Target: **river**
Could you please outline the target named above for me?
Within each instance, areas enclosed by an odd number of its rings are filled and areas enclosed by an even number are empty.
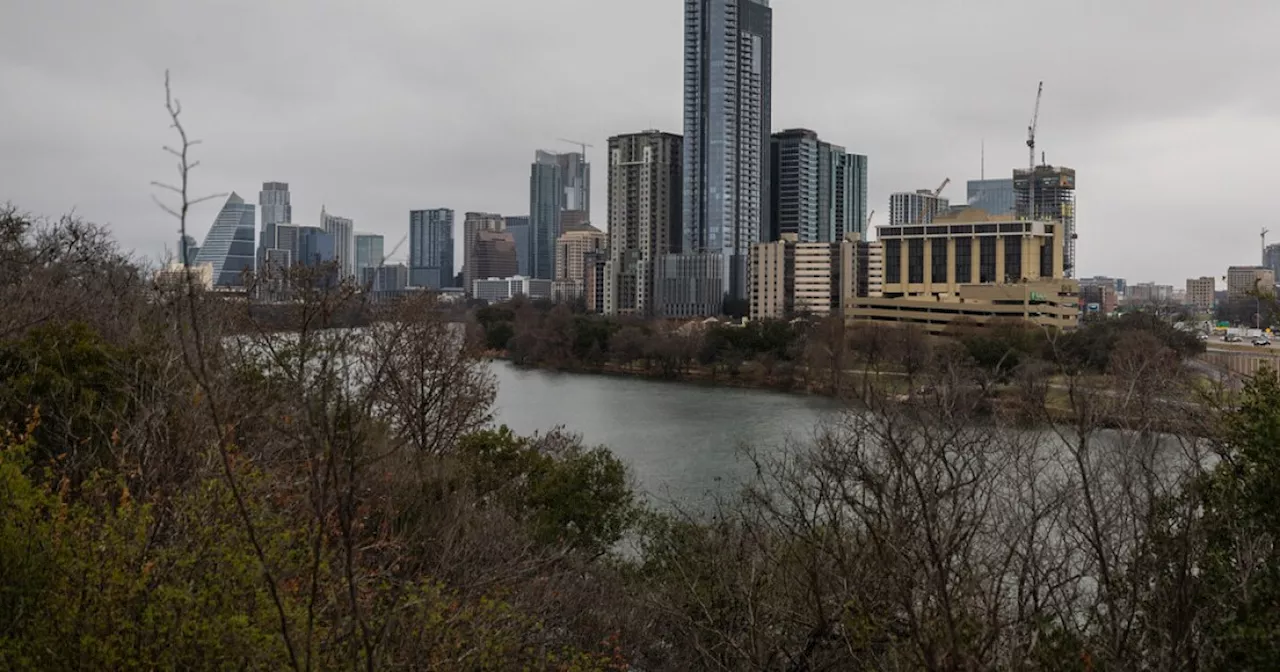
[[[606,445],[628,464],[640,490],[661,501],[696,502],[712,492],[723,492],[748,473],[748,466],[741,458],[738,449],[746,444],[760,450],[780,449],[788,439],[806,439],[824,419],[836,417],[841,405],[830,399],[762,391],[647,380],[627,377],[560,373],[519,368],[500,360],[491,364],[498,382],[495,421],[523,434],[547,431],[559,426],[582,436],[586,445]]]

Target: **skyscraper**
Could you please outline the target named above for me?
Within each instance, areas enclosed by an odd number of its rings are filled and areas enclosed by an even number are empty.
[[[505,220],[506,230],[511,233],[515,243],[518,262],[518,275],[528,276],[529,272],[530,228],[530,216],[507,216]]]
[[[947,211],[950,200],[937,196],[933,190],[918,190],[914,192],[899,192],[890,195],[890,225],[920,224],[931,223],[935,217]]]
[[[442,209],[410,211],[410,245],[409,286],[437,289],[454,286],[454,210]]]
[[[768,204],[771,193],[770,165],[772,12],[767,0],[685,0],[683,252],[720,255],[721,272],[717,273],[727,295],[740,301],[747,298],[747,265],[752,245],[772,235]],[[706,263],[675,263],[673,268],[704,268]]]
[[[505,228],[505,220],[502,215],[490,213],[469,212],[464,215],[464,263],[463,268],[464,292],[470,292],[473,280],[477,278],[487,278],[490,271],[479,268],[475,260],[476,244],[481,231],[503,232]],[[518,265],[508,274],[513,274],[518,269]],[[512,240],[512,249],[514,254],[514,240]]]
[[[208,233],[196,259],[196,264],[208,263],[213,266],[214,286],[234,287],[243,286],[243,272],[254,270],[255,256],[255,205],[245,203],[234,191],[228,198]]]
[[[590,165],[583,154],[575,152],[558,154],[558,162],[562,175],[564,194],[562,209],[568,211],[580,211],[588,214],[586,218],[589,222],[590,202]]]
[[[1009,178],[1001,179],[971,180],[967,182],[967,202],[969,206],[981,209],[994,216],[1015,215],[1015,196],[1013,179]]]
[[[843,147],[821,141],[816,133],[807,129],[791,129],[773,135],[771,153],[772,196],[770,221],[775,229],[769,237],[775,240],[788,233],[795,234],[801,243],[842,241],[847,233],[862,233],[865,227],[866,211],[866,157],[847,153]]]
[[[385,239],[382,235],[361,233],[355,236],[355,278],[363,278],[363,272],[365,268],[375,268],[383,264],[384,256]]]
[[[266,257],[266,250],[279,248],[275,229],[277,225],[292,223],[292,217],[289,184],[281,182],[264,182],[259,195],[259,204],[261,224],[261,230],[258,242],[258,254],[257,258],[260,266]]]
[[[557,154],[539,150],[531,167],[530,188],[530,224],[529,269],[532,278],[553,279],[555,242],[561,232],[561,215],[565,201],[564,174]]]
[[[608,140],[608,214],[609,260],[606,265],[603,310],[609,314],[632,314],[651,315],[657,312],[654,296],[657,270],[663,256],[681,250],[680,220],[682,209],[682,137],[649,129],[639,133],[615,136]]]
[[[483,229],[475,231],[471,255],[467,267],[472,269],[470,284],[466,291],[469,296],[473,294],[475,280],[486,280],[490,278],[506,278],[516,275],[517,263],[514,241],[508,232],[494,229]]]
[[[1074,169],[1059,166],[1039,165],[1033,171],[1026,169],[1014,169],[1013,175],[1017,217],[1045,221],[1052,221],[1061,225],[1065,235],[1061,238],[1064,249],[1064,273],[1067,278],[1075,278],[1076,255],[1075,192],[1076,174]]]
[[[352,219],[341,217],[327,213],[322,205],[321,222],[321,228],[334,236],[334,254],[338,263],[340,278],[352,277],[356,276],[355,251],[355,234],[354,223]]]

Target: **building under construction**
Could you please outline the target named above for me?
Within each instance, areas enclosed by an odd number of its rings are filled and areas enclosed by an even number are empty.
[[[1070,278],[1074,277],[1076,256],[1075,195],[1076,173],[1074,169],[1059,166],[1039,165],[1032,169],[1015,169],[1013,173],[1016,215],[1020,219],[1055,222],[1061,224],[1063,231],[1062,239],[1064,247],[1064,276]]]

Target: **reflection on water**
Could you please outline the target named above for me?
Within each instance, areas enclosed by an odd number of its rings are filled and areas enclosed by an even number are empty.
[[[560,426],[581,435],[588,445],[606,445],[628,463],[641,489],[659,499],[690,501],[741,479],[747,468],[736,451],[744,443],[759,449],[779,448],[787,438],[807,439],[824,419],[834,418],[840,407],[833,400],[769,392],[661,382],[622,377],[567,374],[521,369],[499,360],[492,365],[499,384],[494,419],[520,433],[544,431]]]

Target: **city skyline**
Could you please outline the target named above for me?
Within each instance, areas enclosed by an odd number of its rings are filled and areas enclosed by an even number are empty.
[[[87,2],[36,3],[11,10],[16,20],[4,22],[0,61],[10,87],[3,108],[4,199],[28,211],[54,216],[70,211],[113,227],[123,246],[155,258],[176,246],[172,222],[151,203],[147,182],[171,178],[172,162],[158,148],[170,140],[161,105],[163,68],[170,67],[203,163],[194,176],[197,193],[256,193],[263,180],[288,181],[294,194],[295,223],[316,222],[321,202],[393,242],[400,239],[407,210],[435,207],[526,215],[528,157],[533,150],[576,151],[564,136],[589,142],[588,159],[600,166],[606,137],[651,128],[681,133],[682,2],[663,1],[627,25],[648,36],[642,48],[615,50],[610,28],[622,5],[551,0],[494,14],[479,6],[453,6],[423,22],[427,9],[387,3],[368,8],[270,7],[167,7],[159,13],[129,1],[107,14],[74,10]],[[1245,203],[1261,202],[1268,190],[1251,148],[1280,142],[1280,126],[1269,112],[1277,94],[1249,84],[1252,68],[1278,52],[1261,29],[1280,17],[1280,7],[1248,2],[1167,12],[1167,5],[1137,1],[1126,15],[1102,24],[1054,10],[977,2],[936,11],[927,27],[911,20],[908,6],[857,8],[838,2],[774,3],[773,131],[802,126],[871,159],[869,205],[882,225],[891,193],[935,185],[950,176],[955,204],[966,181],[979,178],[982,143],[988,179],[1026,165],[1024,140],[1038,79],[1047,82],[1038,143],[1051,163],[1080,171],[1079,277],[1104,274],[1174,283],[1258,259],[1256,214]],[[971,51],[956,48],[958,33],[1045,22],[1050,15],[1061,34],[1091,29],[1089,48],[1064,45],[1032,60],[1019,56],[1025,47],[992,43]],[[463,46],[488,30],[520,41],[531,23],[554,18],[569,39],[521,42],[516,55],[485,54],[459,69],[413,55],[415,43]],[[343,46],[312,60],[287,41],[255,39],[279,13],[302,31],[329,33]],[[531,82],[535,65],[580,60],[579,53],[610,54],[612,61],[561,83]],[[245,30],[245,48],[213,58],[203,45],[232,26]],[[56,32],[96,57],[39,49],[40,36]],[[201,240],[218,209],[211,201],[193,212],[191,235]],[[263,63],[277,62],[292,76],[265,83],[254,76]],[[1180,177],[1173,165],[1196,165],[1196,188],[1170,190]],[[603,228],[604,179],[592,183],[593,221]],[[1230,223],[1208,238],[1201,233],[1207,220]],[[263,19],[245,27],[235,17],[253,9]],[[853,24],[865,27],[854,44],[843,38]],[[848,79],[841,63],[869,63]],[[1189,35],[1197,36],[1195,54],[1183,49]],[[909,35],[913,50],[893,50]],[[951,69],[934,67],[944,52]]]

